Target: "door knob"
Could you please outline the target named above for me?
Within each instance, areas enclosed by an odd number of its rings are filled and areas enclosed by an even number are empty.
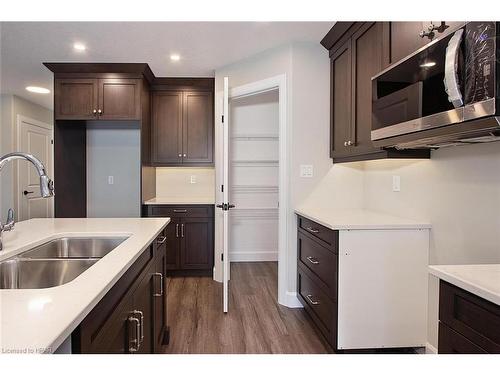
[[[29,194],[31,194],[35,192],[31,191],[24,190],[23,193],[25,196]]]

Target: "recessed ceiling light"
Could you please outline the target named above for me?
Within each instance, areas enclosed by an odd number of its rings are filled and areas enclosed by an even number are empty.
[[[436,62],[432,61],[431,61],[424,63],[420,65],[420,67],[425,68],[427,68],[432,67],[436,65]]]
[[[170,57],[171,60],[174,61],[179,61],[180,59],[180,55],[176,54],[171,54]]]
[[[26,90],[30,92],[42,94],[46,94],[50,93],[50,90],[42,87],[33,86],[30,86],[26,87]]]
[[[84,44],[80,43],[74,43],[73,46],[74,49],[78,51],[84,51],[86,50],[86,46]]]

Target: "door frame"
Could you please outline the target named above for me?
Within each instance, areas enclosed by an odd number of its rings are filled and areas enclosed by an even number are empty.
[[[278,89],[279,101],[279,210],[278,269],[278,303],[290,307],[302,307],[294,291],[288,291],[290,272],[289,260],[291,253],[288,245],[289,231],[295,218],[290,211],[289,186],[290,176],[290,162],[291,138],[289,133],[287,117],[287,80],[286,73],[229,89],[229,99],[235,99],[255,95]],[[222,147],[220,147],[222,139],[222,132],[218,130],[222,129],[222,91],[218,90],[217,94],[216,123],[218,127],[216,131],[216,144],[217,150],[215,164],[216,171],[215,186],[215,197],[217,202],[222,202],[222,193],[220,187],[222,179],[222,153]],[[216,247],[214,265],[214,280],[222,282],[222,262],[220,258],[221,250],[221,240],[220,231],[216,231]],[[218,221],[216,213],[216,226]]]
[[[54,137],[54,127],[50,124],[19,114],[18,113],[16,117],[15,132],[16,136],[15,141],[15,150],[19,151],[21,143],[21,123],[24,122],[49,130],[51,133],[51,140],[53,141]],[[14,192],[13,196],[15,204],[16,210],[16,220],[21,210],[21,197],[19,193],[19,187],[20,183],[19,178],[19,161],[16,161],[14,167],[14,176],[13,180],[15,181]],[[54,174],[54,145],[52,141],[50,148],[52,153],[52,160],[50,169]],[[54,216],[55,212],[54,199],[52,199],[52,215]],[[48,176],[54,181],[54,176]]]

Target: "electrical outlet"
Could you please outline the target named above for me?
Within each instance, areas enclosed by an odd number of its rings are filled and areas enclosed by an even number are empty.
[[[400,176],[394,175],[393,177],[392,184],[392,188],[393,192],[400,192],[401,190],[401,181]]]
[[[114,183],[114,176],[108,176],[108,183],[109,185],[113,185]]]
[[[313,165],[300,165],[300,177],[307,178],[312,178],[313,176]]]
[[[190,183],[192,184],[196,184],[197,182],[197,180],[196,175],[191,175],[190,178]]]

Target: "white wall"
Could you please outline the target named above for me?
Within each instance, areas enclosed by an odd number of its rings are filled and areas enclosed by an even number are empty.
[[[53,111],[33,103],[17,96],[1,94],[0,97],[0,156],[10,152],[16,151],[17,116],[20,115],[52,125],[53,125]],[[14,164],[10,163],[4,167],[0,173],[0,216],[1,220],[5,221],[8,208],[15,208],[14,203],[16,199],[17,187],[17,182],[14,173]]]
[[[224,76],[229,76],[230,86],[234,87],[280,75],[285,73],[287,82],[287,101],[288,105],[287,121],[289,140],[292,146],[289,152],[290,185],[288,221],[289,225],[288,244],[289,259],[287,281],[287,293],[294,294],[296,290],[296,220],[293,210],[300,200],[306,197],[328,172],[331,166],[328,155],[329,139],[329,78],[329,63],[328,52],[317,43],[295,43],[262,53],[240,62],[216,70],[216,92],[221,92]],[[314,177],[309,179],[299,178],[299,164],[314,164]],[[220,256],[221,232],[216,233],[216,263]],[[216,101],[216,125],[220,123],[221,103]],[[216,142],[216,158],[221,158],[221,144]],[[221,270],[216,265],[215,279],[222,280]],[[216,126],[216,139],[221,139],[217,134],[221,127]]]
[[[140,131],[138,123],[114,121],[110,122],[88,121],[87,126],[87,217],[140,217],[140,177],[141,170],[140,157]],[[108,184],[108,176],[113,176],[113,185]]]
[[[213,200],[215,193],[215,168],[196,168],[162,167],[156,169],[156,197],[161,198],[180,198],[185,199],[190,198],[194,200],[200,199],[203,200]],[[191,183],[191,176],[195,176],[196,183]]]

